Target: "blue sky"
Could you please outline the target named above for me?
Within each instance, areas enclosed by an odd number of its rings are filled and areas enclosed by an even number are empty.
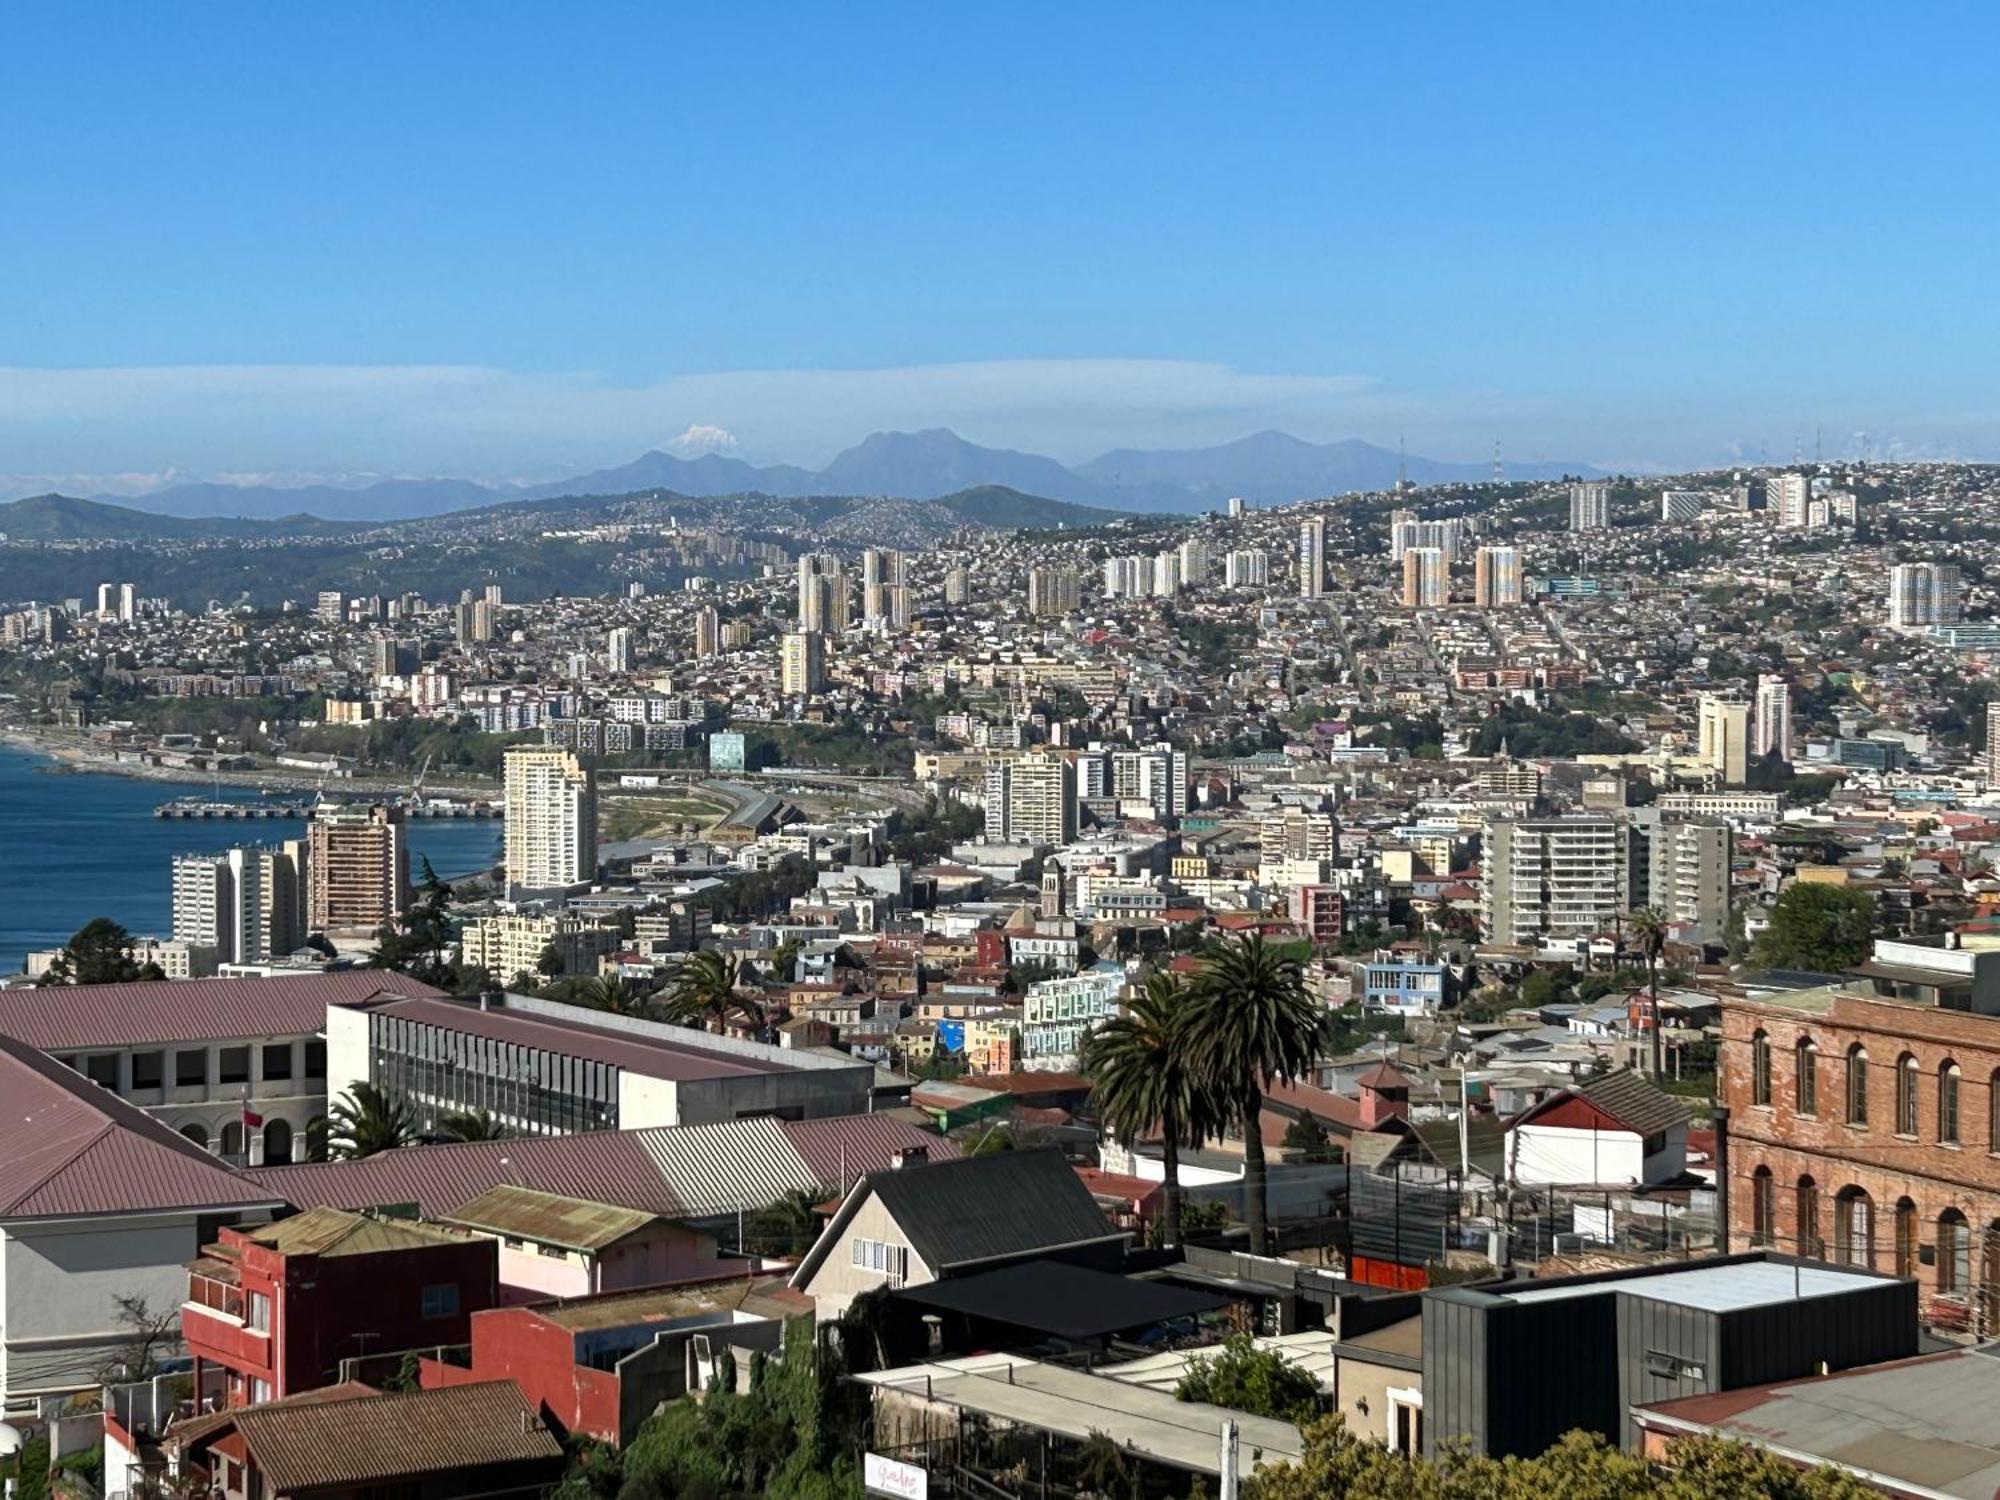
[[[693,427],[724,429],[749,457],[817,463],[872,428],[953,425],[971,439],[1081,459],[1113,445],[1193,446],[1276,425],[1313,439],[1358,436],[1438,455],[1665,465],[1826,448],[2000,456],[1993,262],[2000,107],[1989,79],[2000,23],[1983,7],[1850,5],[1148,6],[94,5],[9,7],[0,24],[0,475],[442,472],[541,476],[624,459]]]

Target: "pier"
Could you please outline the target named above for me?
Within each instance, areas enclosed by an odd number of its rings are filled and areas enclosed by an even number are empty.
[[[310,798],[291,798],[260,801],[226,801],[188,797],[174,799],[154,807],[154,816],[165,819],[206,820],[281,820],[310,818],[315,802]],[[484,819],[500,817],[501,809],[490,802],[431,798],[415,802],[391,799],[344,797],[338,800],[348,804],[390,800],[409,819]]]

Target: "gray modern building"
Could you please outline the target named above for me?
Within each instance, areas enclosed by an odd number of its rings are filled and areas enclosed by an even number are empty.
[[[1573,1428],[1598,1433],[1633,1448],[1639,1439],[1631,1408],[1680,1397],[1721,1392],[1912,1356],[1918,1352],[1917,1284],[1891,1276],[1766,1254],[1749,1254],[1602,1274],[1435,1289],[1424,1294],[1422,1311],[1423,1451],[1432,1457],[1453,1444],[1494,1456],[1539,1454]]]

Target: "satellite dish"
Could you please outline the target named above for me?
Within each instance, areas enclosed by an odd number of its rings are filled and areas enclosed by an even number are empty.
[[[23,1446],[24,1440],[19,1430],[8,1424],[0,1423],[0,1458],[9,1458],[19,1454]]]

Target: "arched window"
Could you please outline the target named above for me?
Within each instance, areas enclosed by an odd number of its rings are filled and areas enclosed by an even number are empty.
[[[1939,1142],[1957,1144],[1960,1140],[1960,1069],[1955,1062],[1948,1060],[1938,1068],[1937,1128]]]
[[[290,1123],[280,1118],[274,1118],[266,1123],[263,1134],[264,1151],[263,1160],[265,1165],[283,1165],[292,1163],[293,1131]]]
[[[329,1122],[325,1116],[317,1116],[309,1120],[306,1129],[306,1140],[307,1160],[314,1162],[324,1162],[328,1155]]]
[[[1963,1294],[1971,1288],[1971,1239],[1968,1222],[1956,1208],[1948,1208],[1939,1215],[1937,1253],[1938,1291],[1945,1294]]]
[[[1849,1048],[1847,1056],[1846,1111],[1848,1124],[1866,1126],[1868,1118],[1868,1058],[1864,1047],[1857,1043]]]
[[[1795,1047],[1796,1074],[1795,1079],[1795,1109],[1798,1114],[1811,1116],[1817,1113],[1817,1046],[1810,1037],[1801,1037]]]
[[[1895,1275],[1905,1278],[1914,1278],[1919,1261],[1918,1234],[1918,1217],[1915,1203],[1906,1196],[1898,1200],[1894,1210],[1895,1234]]]
[[[1874,1249],[1873,1205],[1869,1195],[1857,1186],[1848,1186],[1837,1195],[1835,1215],[1835,1259],[1841,1264],[1861,1268],[1872,1268]]]
[[[191,1122],[180,1128],[179,1133],[185,1138],[203,1149],[207,1149],[209,1142],[209,1137],[206,1127],[199,1122]]]
[[[244,1156],[244,1129],[240,1122],[233,1121],[224,1125],[221,1130],[217,1150],[225,1159],[240,1163]]]
[[[1798,1243],[1797,1254],[1807,1258],[1823,1258],[1824,1243],[1820,1233],[1818,1187],[1812,1176],[1804,1176],[1799,1179],[1796,1188],[1796,1231]]]
[[[1752,1174],[1752,1221],[1751,1240],[1753,1249],[1772,1245],[1775,1234],[1775,1208],[1774,1179],[1768,1166],[1758,1166]]]
[[[1905,1053],[1898,1059],[1896,1087],[1896,1132],[1903,1135],[1914,1137],[1917,1133],[1918,1064],[1913,1055]]]
[[[1755,1032],[1751,1040],[1751,1104],[1758,1106],[1769,1106],[1771,1102],[1771,1068],[1770,1045],[1768,1035],[1761,1029]]]

